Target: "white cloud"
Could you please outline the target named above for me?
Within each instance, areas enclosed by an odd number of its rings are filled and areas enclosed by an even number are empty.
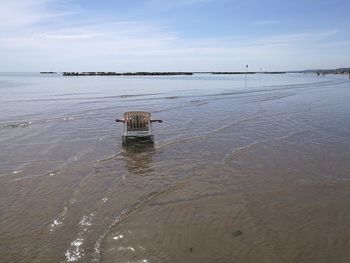
[[[37,23],[43,22],[47,20],[52,18],[65,16],[74,14],[75,12],[64,10],[56,11],[58,10],[50,10],[49,6],[58,0],[12,0],[10,1],[2,1],[0,5],[0,15],[1,19],[0,28],[2,31],[6,31],[17,30],[21,28],[25,28]]]
[[[50,39],[62,40],[63,39],[84,39],[91,38],[94,36],[90,34],[57,34],[49,35],[51,34],[47,34],[43,36],[48,39]]]

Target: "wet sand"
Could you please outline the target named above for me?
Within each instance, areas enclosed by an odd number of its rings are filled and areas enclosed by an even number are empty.
[[[3,113],[0,132],[0,248],[1,262],[348,262],[350,257],[350,166],[350,122],[349,118],[350,82],[344,78],[318,78],[296,75],[255,77],[246,88],[239,76],[211,76],[147,79],[149,78],[96,80],[74,79],[67,80],[57,77],[2,77]],[[154,125],[156,141],[154,147],[141,144],[122,149],[120,137],[122,126],[114,123],[114,119],[121,116],[122,112],[136,107],[151,111],[155,117],[163,119],[164,124]],[[29,95],[19,98],[8,94],[14,90],[27,91]],[[79,89],[71,93],[61,90],[56,94],[59,84]],[[35,92],[45,85],[52,88],[47,94],[38,96]],[[14,112],[13,107],[24,102],[27,110]],[[100,91],[101,82],[110,89]]]

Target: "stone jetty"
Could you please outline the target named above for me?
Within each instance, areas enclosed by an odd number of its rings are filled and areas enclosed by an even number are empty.
[[[124,73],[112,72],[62,72],[63,76],[165,76],[184,75],[193,75],[193,73],[191,72],[128,72]]]

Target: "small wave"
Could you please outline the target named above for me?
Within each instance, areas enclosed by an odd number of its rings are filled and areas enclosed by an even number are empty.
[[[48,173],[49,176],[54,176],[60,174],[61,170],[58,170]]]
[[[55,117],[51,118],[35,119],[28,121],[22,121],[15,123],[11,123],[11,122],[0,124],[0,129],[20,128],[25,128],[29,126],[39,124],[43,124],[58,121],[72,121],[82,116],[79,115],[73,115],[69,116]]]
[[[23,173],[24,169],[25,171],[24,167],[26,166],[23,165],[19,167],[15,170],[11,170],[7,173],[3,174],[0,174],[0,178],[9,176],[18,175],[18,176]]]
[[[66,251],[65,255],[67,260],[67,262],[75,262],[79,260],[84,254],[83,255],[83,250],[81,249],[81,245],[82,245],[84,240],[81,238],[79,238],[75,240],[71,243],[71,246],[72,248]]]
[[[93,257],[93,261],[96,262],[100,262],[101,258],[101,246],[104,239],[107,235],[112,227],[113,227],[121,222],[130,212],[130,208],[125,208],[127,209],[123,209],[119,216],[117,216],[107,228],[105,232],[101,235],[99,237],[95,243]]]
[[[125,247],[121,246],[123,247],[119,247],[118,246],[117,251],[124,251],[128,250],[134,252],[135,252],[135,249],[132,247],[131,246]]]
[[[90,213],[89,215],[84,215],[80,221],[79,223],[80,231],[78,234],[78,236],[75,240],[70,243],[70,247],[65,253],[66,258],[67,262],[74,262],[78,261],[85,255],[82,246],[84,242],[84,236],[85,234],[92,225],[93,221],[94,214]]]
[[[173,141],[168,142],[161,145],[157,147],[160,151],[160,149],[165,149],[171,146],[176,144],[185,142],[193,140],[200,139],[204,138],[206,135],[196,135],[198,136],[194,136],[186,138]]]
[[[93,150],[91,149],[87,149],[76,155],[70,158],[64,163],[59,166],[58,167],[58,168],[54,170],[43,174],[40,174],[25,176],[12,180],[15,182],[27,179],[30,179],[38,177],[48,177],[57,176],[61,174],[67,167],[70,164],[78,161],[84,156]],[[23,171],[24,170],[21,170],[21,174]],[[12,172],[11,174],[8,175],[12,175]]]
[[[151,201],[160,196],[171,192],[176,190],[184,185],[189,178],[185,178],[176,182],[165,189],[159,191],[155,191],[150,193],[140,200],[134,204],[122,210],[119,215],[118,214],[107,227],[103,233],[99,236],[95,243],[93,257],[92,256],[93,262],[101,262],[101,253],[102,249],[101,247],[104,240],[110,232],[113,227],[115,227],[127,219],[131,215],[147,204]],[[119,235],[114,239],[120,239],[124,238],[124,235]],[[141,246],[140,248],[144,250]],[[147,261],[142,262],[148,262]]]
[[[292,96],[296,95],[296,93],[287,93],[289,94],[275,95],[271,96],[262,98],[255,101],[258,102],[264,102],[269,101],[282,99]]]
[[[97,93],[67,93],[63,94],[55,94],[50,96],[56,97],[71,96],[86,95],[90,95],[99,94]]]
[[[234,157],[240,153],[245,151],[258,145],[263,144],[269,142],[273,142],[277,141],[284,140],[292,136],[294,136],[311,130],[301,130],[303,131],[293,132],[292,132],[284,136],[279,137],[265,140],[257,142],[254,142],[245,146],[237,148],[223,158],[222,162],[226,162],[233,159]]]
[[[55,97],[48,98],[28,99],[15,100],[5,101],[8,102],[44,102],[65,101],[74,101],[89,100],[110,99],[114,99],[119,98],[123,99],[137,97],[149,96],[163,94],[161,93],[147,93],[143,94],[125,94],[121,95],[105,96],[101,96],[81,97],[62,97],[66,94],[59,95],[55,95]],[[80,95],[82,94],[67,94],[65,95],[70,96]]]
[[[173,110],[180,109],[188,107],[188,105],[179,105],[181,106],[171,107],[167,108],[153,111],[152,113],[157,113],[169,111]]]
[[[210,136],[216,133],[233,126],[244,122],[254,120],[260,118],[260,116],[253,116],[255,117],[245,118],[237,121],[231,122],[216,129],[214,129],[203,134],[197,135],[190,137],[169,142],[166,143],[156,148],[160,149],[164,149],[175,144],[181,143],[193,140],[203,139],[208,136]]]
[[[22,177],[12,180],[15,182],[27,179],[30,179],[38,177],[49,176],[49,177],[59,175],[61,172],[61,170],[54,170],[56,171],[52,171],[44,174],[32,175]]]
[[[146,96],[159,95],[163,93],[148,93],[144,94],[127,94],[116,96],[113,97],[120,98],[128,98],[137,97]],[[106,98],[112,98],[110,97],[103,97]]]
[[[93,257],[93,262],[100,262],[101,260],[101,253],[102,247],[101,249],[102,243],[103,241],[108,234],[112,228],[118,225],[125,220],[132,214],[137,210],[146,204],[146,203],[162,194],[174,188],[175,187],[170,187],[162,191],[157,192],[153,192],[149,194],[138,202],[122,210],[120,214],[114,218],[114,220],[108,225],[106,229],[98,238],[95,243]]]
[[[52,222],[50,226],[50,230],[48,231],[52,232],[59,226],[63,225],[63,222],[68,211],[68,207],[65,205],[62,211]]]
[[[222,161],[225,162],[234,158],[234,156],[235,156],[240,153],[244,151],[257,145],[268,141],[268,140],[265,141],[257,142],[246,145],[247,146],[240,147],[236,149],[230,153],[226,155]]]
[[[64,121],[69,120],[74,120],[76,118],[72,117],[64,117],[63,119]]]
[[[117,153],[104,159],[98,160],[97,162],[99,163],[104,162],[115,159],[116,158],[120,156],[121,156],[122,152],[123,151],[121,151]]]
[[[193,102],[198,98],[206,98],[207,101],[210,100],[228,99],[237,98],[237,96],[243,96],[257,94],[265,93],[267,92],[284,91],[309,88],[318,89],[322,87],[329,88],[329,84],[331,83],[334,85],[338,84],[336,81],[332,80],[329,81],[317,82],[307,83],[293,84],[279,85],[275,85],[265,86],[262,88],[250,90],[240,90],[224,92],[220,92],[211,94],[198,95],[180,96],[171,96],[163,97],[149,98],[146,100],[159,100],[170,99],[189,98],[193,98]],[[137,98],[128,101],[142,101],[145,99]],[[187,107],[186,105],[182,107]],[[159,111],[164,111],[163,109]],[[171,109],[173,108],[168,108]]]
[[[125,237],[121,234],[118,235],[113,237],[113,240],[117,240],[122,239]]]
[[[150,203],[149,206],[162,206],[172,204],[176,204],[180,203],[191,202],[195,200],[204,199],[214,197],[219,197],[226,196],[229,194],[222,192],[224,193],[218,193],[208,194],[210,193],[205,194],[201,194],[195,197],[189,198],[182,198],[180,197],[176,199],[169,201],[163,201]]]
[[[26,122],[22,122],[13,124],[5,124],[0,126],[0,129],[11,128],[21,128],[30,126],[33,123],[30,121]]]
[[[200,103],[195,104],[197,105],[195,106],[200,106],[205,105],[209,103],[208,101],[204,101]]]

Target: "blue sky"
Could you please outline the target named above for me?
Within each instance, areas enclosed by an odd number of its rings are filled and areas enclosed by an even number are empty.
[[[350,9],[350,0],[298,0],[288,1],[266,0],[179,0],[175,1],[149,0],[110,1],[106,0],[2,0],[0,6],[0,71],[235,71],[244,70],[247,63],[251,70],[296,70],[300,69],[346,67],[350,67],[350,19],[348,13]]]

